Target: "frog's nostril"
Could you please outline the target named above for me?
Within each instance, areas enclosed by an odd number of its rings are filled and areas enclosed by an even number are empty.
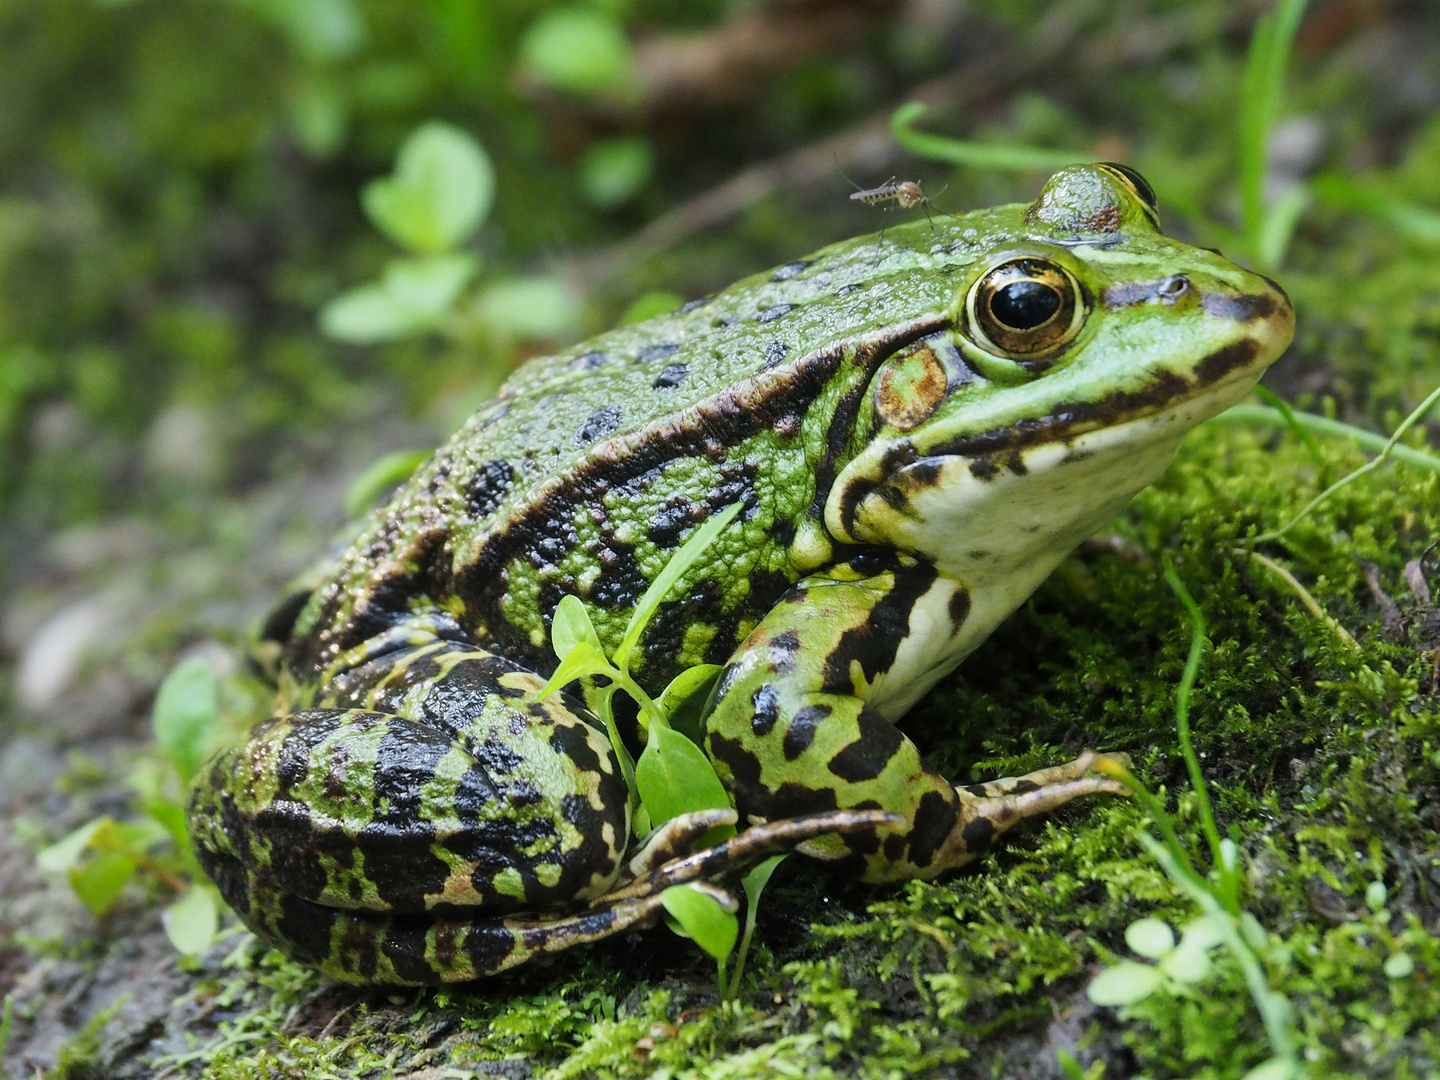
[[[1173,275],[1161,281],[1155,290],[1161,301],[1167,304],[1172,304],[1181,297],[1188,293],[1191,287],[1189,280],[1185,275]]]

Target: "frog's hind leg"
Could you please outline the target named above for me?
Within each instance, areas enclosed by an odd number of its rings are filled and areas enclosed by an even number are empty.
[[[268,878],[251,872],[236,891],[245,906],[236,908],[259,935],[338,981],[358,984],[433,985],[467,981],[512,970],[540,957],[651,924],[662,914],[664,890],[675,885],[694,885],[732,912],[739,906],[733,896],[718,884],[771,855],[792,850],[797,844],[827,833],[869,830],[897,820],[878,811],[840,811],[758,826],[713,847],[667,863],[574,913],[533,917],[440,917],[418,914],[348,910],[311,902],[277,888]],[[676,833],[710,823],[696,821]]]

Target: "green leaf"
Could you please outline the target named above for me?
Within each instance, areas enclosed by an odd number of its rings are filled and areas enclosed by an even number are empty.
[[[1404,952],[1396,952],[1389,956],[1382,965],[1385,975],[1392,980],[1399,980],[1409,977],[1414,971],[1415,965],[1411,956]]]
[[[647,744],[635,766],[635,778],[641,801],[649,813],[652,827],[657,827],[678,816],[693,811],[716,808],[729,808],[732,804],[712,765],[701,749],[686,736],[672,729],[656,725],[651,728]],[[733,825],[710,831],[716,837],[733,835]]]
[[[891,116],[890,125],[893,136],[902,147],[919,157],[977,168],[1047,173],[1068,165],[1092,160],[1091,156],[1078,152],[1008,144],[994,144],[955,139],[916,130],[913,125],[927,112],[927,106],[918,102],[910,102],[898,107]]]
[[[1207,952],[1202,948],[1186,944],[1182,941],[1181,945],[1170,952],[1160,959],[1159,967],[1163,973],[1182,983],[1193,984],[1201,982],[1209,976],[1213,966]]]
[[[734,503],[710,518],[694,531],[669,560],[664,568],[643,594],[632,616],[621,641],[613,653],[614,664],[623,670],[628,670],[628,659],[645,627],[655,611],[688,570],[698,561],[712,543],[740,512],[743,507],[743,503]]]
[[[783,854],[770,857],[753,867],[740,880],[752,909],[757,906],[762,892],[776,869],[789,856]]]
[[[218,683],[208,664],[200,657],[192,657],[177,665],[166,678],[157,692],[153,712],[153,727],[156,738],[184,783],[195,775],[203,761],[219,718]]]
[[[373,344],[429,332],[439,328],[463,289],[478,268],[478,261],[468,253],[419,259],[395,259],[388,265],[380,282],[352,289],[331,300],[320,311],[320,328],[324,334],[334,339],[354,344]]]
[[[299,54],[312,64],[324,64],[347,59],[358,53],[366,42],[367,32],[359,7],[354,0],[250,0],[249,5],[255,12],[282,32]]]
[[[451,125],[433,121],[420,126],[406,141],[399,153],[393,175],[370,182],[362,193],[362,205],[373,223],[394,242],[418,255],[442,255],[470,238],[488,213],[494,195],[494,169],[484,149],[467,133]]]
[[[479,262],[473,254],[457,254],[393,260],[387,265],[382,278],[382,286],[393,301],[403,308],[437,323],[452,306],[465,286],[478,270]]]
[[[61,839],[39,851],[36,857],[38,868],[47,873],[65,873],[77,865],[82,855],[89,846],[97,832],[102,828],[114,824],[111,817],[99,817],[80,826]]]
[[[574,644],[569,652],[556,669],[547,683],[536,695],[536,700],[542,700],[574,680],[589,676],[606,674],[613,670],[599,649],[587,642],[581,641]]]
[[[1193,948],[1203,950],[1208,950],[1221,944],[1225,938],[1225,931],[1216,925],[1215,921],[1209,916],[1201,916],[1185,926],[1182,931],[1180,948]]]
[[[552,646],[558,658],[563,661],[578,644],[586,644],[603,656],[603,650],[599,638],[583,602],[575,595],[565,594],[558,603],[552,619],[551,634]]]
[[[673,312],[684,304],[684,298],[678,294],[663,290],[650,290],[637,297],[620,317],[616,325],[623,326],[643,321],[652,317]]]
[[[716,960],[723,963],[733,949],[738,937],[738,921],[735,915],[724,910],[714,898],[687,885],[678,885],[667,888],[661,895],[662,904],[689,937]]]
[[[155,819],[124,822],[112,822],[109,827],[98,832],[92,846],[98,848],[107,848],[129,854],[143,853],[169,839],[171,834],[162,822]]]
[[[433,452],[429,450],[398,450],[381,456],[362,472],[350,486],[345,496],[345,507],[347,516],[353,519],[359,517],[372,507],[384,493],[408,479],[421,464],[430,457]]]
[[[1175,936],[1169,925],[1161,920],[1153,918],[1144,918],[1133,922],[1127,928],[1124,935],[1127,945],[1136,953],[1147,958],[1157,960],[1171,952],[1175,947]]]
[[[372,344],[395,340],[427,331],[432,325],[431,317],[423,313],[417,313],[396,302],[382,285],[377,283],[351,289],[330,300],[320,311],[319,328],[326,337],[351,344]]]
[[[704,708],[711,690],[724,667],[714,664],[700,664],[680,672],[665,689],[657,702],[662,715],[670,725],[698,744],[702,737],[701,722]]]
[[[1374,913],[1378,913],[1383,909],[1388,901],[1388,890],[1383,882],[1377,880],[1370,883],[1367,887],[1365,895],[1365,905]]]
[[[499,281],[489,285],[480,292],[475,301],[475,311],[479,318],[495,331],[517,341],[551,340],[569,335],[578,327],[583,309],[581,299],[569,285],[554,275],[538,275]]]
[[[133,877],[137,869],[135,860],[118,851],[106,850],[97,852],[93,857],[81,865],[70,868],[69,877],[73,890],[84,905],[95,915],[103,915],[113,904],[125,886]]]
[[[607,140],[596,144],[587,151],[580,164],[580,178],[586,197],[591,204],[602,209],[611,209],[621,206],[635,196],[650,178],[654,164],[654,153],[649,141],[638,135]],[[661,310],[674,310],[669,306]]]
[[[148,800],[144,806],[145,811],[157,823],[165,835],[182,851],[189,844],[184,806],[176,803],[160,800]]]
[[[608,14],[589,7],[554,8],[541,15],[526,31],[519,44],[519,54],[523,68],[536,80],[555,89],[579,95],[619,95],[630,89],[635,81],[633,59],[629,42],[620,23]]]
[[[219,917],[213,894],[206,887],[194,885],[162,912],[162,921],[167,936],[176,949],[184,955],[198,955],[210,947],[218,931]]]
[[[3,1006],[0,1006],[0,1058],[2,1060],[12,1032],[14,1010],[12,994],[7,993],[3,1000]]]
[[[1148,996],[1158,988],[1162,981],[1160,970],[1152,966],[1130,961],[1126,961],[1100,972],[1087,988],[1087,995],[1094,1004],[1102,1006],[1121,1006],[1133,1004]]]

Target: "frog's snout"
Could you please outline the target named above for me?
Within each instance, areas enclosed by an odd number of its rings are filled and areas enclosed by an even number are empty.
[[[1229,382],[1244,371],[1252,382],[1285,351],[1294,334],[1295,314],[1289,297],[1277,283],[1260,274],[1247,274],[1243,288],[1217,286],[1200,289],[1199,305],[1204,315],[1220,324],[1216,329],[1230,343],[1201,358],[1195,369],[1197,389]]]

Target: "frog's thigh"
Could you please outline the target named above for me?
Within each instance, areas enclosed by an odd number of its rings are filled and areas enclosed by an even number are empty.
[[[601,895],[618,874],[629,825],[626,790],[607,737],[553,699],[531,704],[526,696],[541,685],[539,677],[485,653],[448,643],[420,649],[393,666],[404,677],[367,679],[367,689],[350,688],[369,708],[317,708],[274,720],[254,730],[248,743],[211,762],[209,781],[200,783],[190,819],[199,847],[237,861],[284,892],[324,906],[363,910],[429,913],[533,910]]]
[[[934,577],[922,567],[871,578],[804,582],[781,600],[734,655],[722,675],[706,725],[707,749],[745,815],[772,820],[837,808],[877,808],[904,816],[906,826],[821,841],[808,847],[813,853],[856,860],[856,872],[868,880],[930,877],[973,860],[1011,826],[1081,796],[1117,788],[1113,781],[1085,774],[1088,760],[1017,780],[997,781],[992,789],[969,788],[958,790],[926,764],[915,745],[867,701],[878,694],[883,658],[903,655],[908,622],[904,604],[916,605]]]

